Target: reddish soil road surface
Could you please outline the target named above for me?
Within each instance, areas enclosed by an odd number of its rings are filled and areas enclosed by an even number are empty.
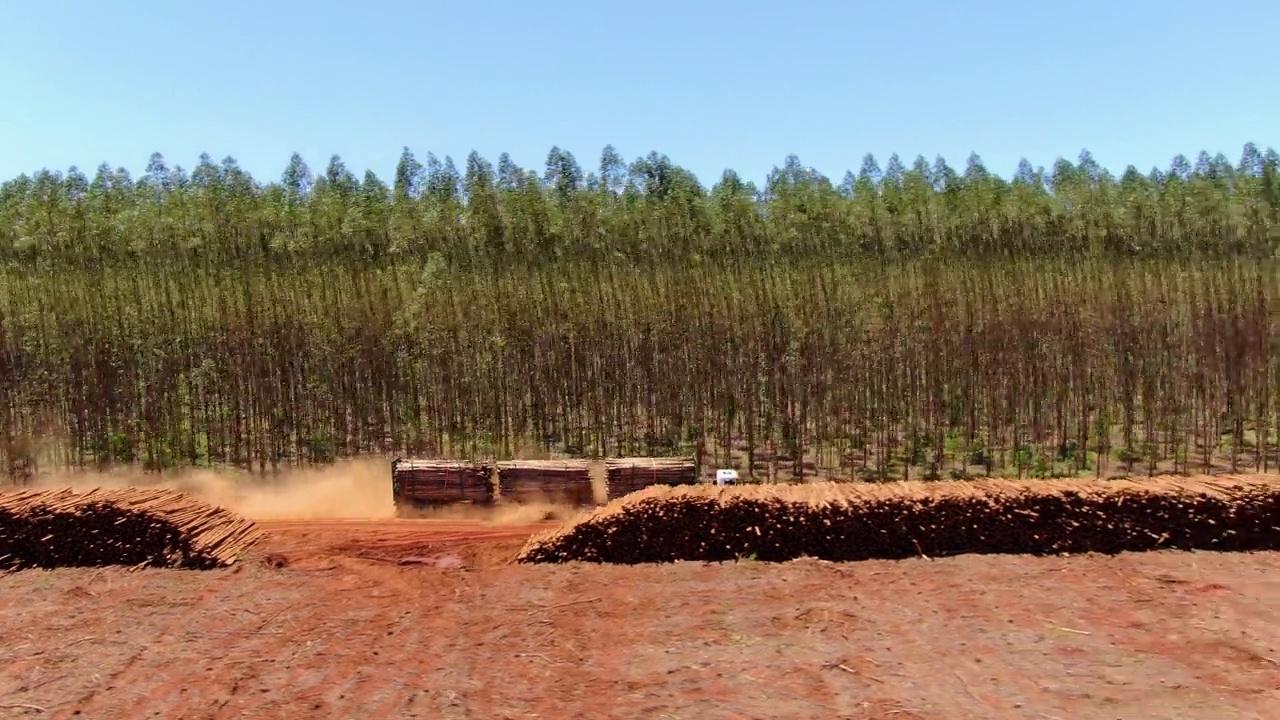
[[[764,718],[996,719],[1278,718],[1280,709],[1280,554],[1157,553],[1075,558],[977,557],[838,565],[813,561],[620,567],[512,565],[508,562],[534,528],[437,521],[319,522],[264,523],[270,536],[235,568],[210,572],[97,570],[26,571],[0,577],[0,717],[93,718]]]

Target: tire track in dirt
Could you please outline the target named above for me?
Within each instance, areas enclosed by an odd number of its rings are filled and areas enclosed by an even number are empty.
[[[930,631],[947,632],[936,625],[971,627],[979,635],[978,642],[966,643],[962,653],[953,653],[954,662],[949,675],[943,674],[945,686],[954,688],[965,712],[996,718],[1019,718],[1025,715],[1024,707],[1046,708],[1049,713],[1071,712],[1069,708],[1062,708],[1048,683],[1059,673],[1071,674],[1071,668],[1058,666],[1062,659],[1053,655],[1051,646],[1064,632],[1069,643],[1077,638],[1067,631],[1046,631],[1052,617],[1058,612],[1057,598],[1050,598],[1050,607],[1037,608],[1036,617],[1026,622],[1013,621],[1003,612],[1000,600],[993,601],[992,588],[1001,587],[1000,596],[1012,602],[1025,603],[1024,597],[1006,597],[1009,592],[1018,593],[1020,584],[1034,582],[1019,564],[997,577],[982,565],[963,561],[938,567],[932,560],[907,561],[921,574],[946,575],[941,580],[952,588],[944,611],[934,602],[920,602],[921,593],[910,594],[906,608],[917,617],[916,631],[927,645],[938,638]],[[1047,663],[1053,671],[1031,671],[1030,664],[1039,667]]]
[[[116,578],[99,570],[71,569],[58,573],[35,571],[0,576],[0,624],[5,642],[1,655],[0,698],[7,704],[26,704],[46,709],[54,717],[66,717],[65,706],[91,696],[128,671],[146,650],[148,636],[163,634],[165,627],[149,626],[127,633],[112,624],[100,609],[102,604],[127,612],[138,606],[138,575]],[[45,605],[36,600],[57,588],[72,606],[58,613],[43,612]]]
[[[486,628],[475,628],[479,619],[468,614],[486,615],[477,584],[479,576],[466,568],[485,567],[510,559],[530,534],[544,527],[486,527],[477,523],[431,520],[366,523],[324,523],[335,536],[321,551],[351,558],[342,567],[368,581],[368,586],[354,591],[364,605],[377,594],[383,606],[372,616],[359,616],[335,610],[332,624],[345,630],[347,647],[364,647],[377,656],[347,657],[340,660],[367,664],[372,658],[395,657],[394,671],[379,674],[375,682],[364,682],[365,692],[331,691],[327,696],[333,708],[345,707],[355,712],[412,717],[464,717],[484,699],[476,693],[483,688],[471,659],[475,654],[474,634],[484,638]],[[446,570],[415,566],[403,569],[395,564],[406,556],[450,557],[462,563],[461,567]],[[283,538],[296,528],[311,532],[313,525],[274,524],[269,529]],[[404,661],[405,648],[412,648],[412,660]],[[398,687],[400,692],[389,692],[387,687]],[[373,632],[391,626],[392,630]]]
[[[1057,658],[1048,655],[1043,621],[1034,617],[1029,625],[1013,620],[1026,617],[1019,582],[1009,582],[1016,569],[995,577],[984,576],[980,563],[972,565],[961,557],[938,562],[923,559],[862,563],[831,568],[851,590],[847,604],[825,602],[824,609],[853,616],[841,624],[849,655],[841,656],[838,673],[828,675],[844,711],[852,717],[879,717],[885,713],[908,717],[962,717],[1023,718],[1030,707],[1053,716],[1075,717],[1045,684],[1071,669],[1059,669]],[[834,678],[852,676],[872,681],[853,689]],[[859,622],[866,608],[875,608],[872,623]],[[929,589],[946,587],[945,600]]]
[[[626,587],[592,582],[583,568],[567,568],[550,576],[527,567],[504,568],[505,580],[481,575],[476,578],[477,606],[486,608],[471,626],[474,639],[469,651],[477,656],[476,677],[490,690],[475,708],[479,717],[500,717],[519,712],[529,697],[539,698],[536,708],[526,708],[524,712],[536,712],[545,717],[573,716],[575,707],[613,708],[615,678],[603,658],[609,657],[629,641],[618,633],[626,633],[630,622],[621,594]],[[601,637],[611,638],[602,647]]]
[[[289,688],[289,698],[269,698],[253,707],[255,715],[286,718],[309,716],[427,717],[449,716],[450,701],[460,697],[436,688],[458,683],[457,674],[466,674],[462,655],[447,644],[459,627],[458,595],[465,584],[461,570],[441,570],[429,567],[400,567],[396,562],[407,554],[451,551],[457,544],[481,537],[520,538],[520,530],[466,532],[464,524],[433,521],[396,521],[371,523],[328,521],[319,523],[264,523],[273,536],[262,550],[263,556],[280,556],[307,569],[281,571],[285,576],[295,571],[322,578],[331,589],[302,615],[288,618],[292,648],[277,649],[271,668],[254,679],[258,689]],[[228,706],[225,717],[236,716]]]
[[[613,642],[588,644],[586,664],[596,669],[595,676],[609,683],[593,695],[605,703],[614,717],[742,718],[838,717],[836,696],[822,679],[823,666],[834,656],[831,639],[820,634],[798,635],[799,624],[777,623],[777,608],[798,602],[791,586],[768,581],[763,564],[688,564],[620,569],[616,592],[604,594],[610,605],[597,611],[593,604],[589,626],[579,617],[573,619],[574,626],[610,637]],[[678,598],[664,593],[661,601],[649,596],[667,583],[680,587]],[[653,677],[665,680],[655,688]],[[558,589],[556,595],[563,597],[570,593]],[[589,584],[589,574],[580,579]]]
[[[374,677],[360,676],[351,688],[329,699],[337,705],[345,694],[349,699],[347,714],[368,717],[429,717],[430,713],[415,712],[415,700],[429,685],[429,677],[435,672],[444,656],[439,646],[444,623],[449,623],[448,619],[437,616],[433,619],[429,610],[425,612],[420,601],[407,609],[392,607],[385,610],[371,627],[387,630],[379,632],[370,632],[368,663],[376,668]],[[399,657],[407,652],[415,659],[409,663]],[[439,606],[438,602],[427,607]]]
[[[263,621],[229,632],[224,641],[237,647],[234,662],[225,662],[215,669],[204,683],[214,694],[223,698],[222,706],[210,717],[242,717],[245,711],[257,717],[304,717],[323,710],[311,697],[313,682],[326,682],[337,667],[324,665],[323,670],[308,662],[318,660],[326,639],[323,633],[329,620],[346,620],[335,612],[335,599],[341,597],[344,588],[339,584],[328,592],[287,598],[273,608]],[[273,573],[277,582],[288,581],[288,573]],[[338,639],[349,638],[349,632],[339,632]]]
[[[927,603],[919,603],[909,580],[894,565],[882,562],[845,566],[817,561],[800,561],[802,565],[831,576],[829,582],[845,591],[806,599],[790,615],[779,618],[779,623],[786,631],[798,626],[814,646],[814,661],[802,668],[831,700],[833,713],[842,718],[863,718],[984,717],[979,714],[967,714],[952,692],[939,699],[930,694],[931,704],[919,699],[918,684],[922,677],[911,659],[922,655],[936,660],[937,653],[929,647],[931,634],[921,629],[920,620],[932,610]],[[926,677],[931,685],[944,682],[935,664]]]
[[[1206,682],[1218,689],[1246,695],[1269,697],[1280,705],[1280,630],[1272,621],[1280,612],[1280,602],[1261,600],[1275,598],[1280,588],[1280,579],[1248,577],[1246,556],[1208,553],[1200,557],[1192,556],[1190,563],[1165,557],[1154,567],[1137,570],[1125,566],[1125,559],[1112,560],[1104,569],[1113,581],[1126,587],[1129,601],[1104,612],[1091,608],[1084,613],[1089,622],[1108,625],[1111,642],[1129,652],[1155,656],[1177,670],[1173,676],[1178,683]]]
[[[467,623],[457,604],[467,597],[464,607],[475,604],[473,584],[463,569],[440,570],[429,567],[398,568],[395,563],[408,557],[450,557],[466,567],[490,562],[485,551],[506,541],[511,557],[534,529],[488,528],[472,523],[422,520],[369,523],[323,523],[335,536],[322,545],[303,552],[359,558],[343,563],[346,570],[369,581],[367,586],[352,591],[366,602],[371,597],[396,596],[372,616],[354,615],[335,607],[331,624],[343,629],[347,646],[367,647],[372,656],[341,659],[367,663],[387,655],[402,657],[405,645],[413,649],[414,662],[397,662],[391,674],[380,673],[375,683],[365,682],[368,693],[333,689],[325,695],[331,709],[345,708],[363,713],[388,712],[389,716],[461,717],[475,686],[465,639],[459,640],[459,629]],[[273,523],[268,528],[282,538],[295,530],[314,531],[314,524]],[[389,626],[401,628],[381,633],[364,630]],[[386,691],[388,686],[401,688],[400,694]]]
[[[272,675],[262,667],[287,666],[297,658],[298,638],[282,644],[278,638],[301,629],[303,642],[307,641],[307,628],[333,613],[323,602],[313,604],[300,620],[291,613],[304,606],[306,588],[286,577],[272,578],[273,592],[268,596],[227,593],[237,583],[216,581],[165,626],[130,662],[73,705],[75,710],[88,717],[135,717],[140,707],[153,717],[235,717],[246,706],[258,709],[245,690],[263,694],[273,691],[272,687],[252,680]],[[193,696],[208,693],[218,701],[192,709]],[[223,580],[247,571],[235,570],[223,574]],[[184,669],[177,678],[173,673],[175,666]],[[300,717],[295,712],[281,717]]]
[[[370,717],[450,717],[458,715],[457,709],[466,707],[463,697],[472,690],[465,644],[467,639],[465,611],[472,606],[469,589],[473,582],[472,574],[463,569],[414,568],[392,573],[395,580],[374,591],[383,603],[378,615],[370,621],[354,646],[362,646],[366,666],[370,661],[386,668],[385,658],[393,658],[394,672],[378,673],[376,678],[362,678],[362,692],[349,695],[350,712]],[[380,578],[387,574],[385,568],[369,566],[369,578]],[[396,687],[399,691],[389,692],[386,686]]]
[[[241,621],[236,627],[220,626],[211,634],[206,630],[196,635],[206,648],[210,645],[210,662],[205,667],[200,689],[218,700],[206,713],[209,718],[239,716],[240,711],[249,706],[258,715],[259,707],[254,703],[270,696],[271,686],[261,683],[261,678],[271,675],[273,668],[288,664],[295,658],[299,640],[291,637],[287,642],[280,641],[297,628],[291,622],[294,613],[301,607],[306,607],[302,594],[280,593],[277,602],[252,610],[244,607]],[[190,690],[177,681],[165,688],[166,696],[156,698],[156,703],[181,708],[190,701]]]
[[[100,718],[135,717],[139,708],[147,708],[147,713],[154,716],[172,705],[166,701],[163,683],[174,665],[173,650],[186,651],[182,660],[189,662],[200,658],[189,653],[192,644],[189,640],[193,621],[200,631],[210,631],[219,620],[207,609],[223,600],[229,586],[213,577],[201,577],[193,573],[170,575],[171,571],[149,570],[134,574],[122,587],[113,588],[114,592],[99,594],[94,603],[98,608],[135,607],[144,609],[152,619],[144,628],[121,626],[109,617],[105,618],[111,634],[128,636],[132,650],[119,664],[106,672],[94,671],[90,685],[81,692],[56,704],[58,717],[67,713]],[[190,599],[172,598],[172,589],[185,581],[197,583],[198,588]],[[157,628],[153,621],[158,617],[163,618]]]
[[[1000,710],[1019,718],[1029,706],[1058,717],[1078,717],[1082,704],[1107,707],[1114,717],[1168,717],[1194,709],[1199,716],[1220,718],[1253,717],[1239,706],[1256,702],[1244,693],[1224,697],[1225,686],[1204,687],[1205,658],[1184,642],[1161,653],[1158,645],[1187,615],[1174,605],[1195,602],[1187,596],[1170,604],[1167,592],[1151,597],[1151,605],[1137,613],[1155,623],[1141,634],[1147,646],[1124,642],[1124,615],[1134,607],[1124,602],[1096,603],[1089,599],[1116,594],[1163,563],[1178,566],[1191,557],[1184,553],[1145,553],[1112,557],[1056,558],[1010,557],[1002,569],[975,557],[957,558],[931,573],[929,583],[943,582],[952,588],[943,625],[927,614],[918,616],[917,628],[934,628],[933,637],[961,631],[972,639],[961,652],[952,651],[957,697],[968,697],[984,705],[964,709],[969,715],[997,717]],[[904,604],[913,613],[925,612],[913,599]],[[1242,661],[1237,657],[1229,664],[1238,672]]]
[[[134,575],[99,604],[147,606],[148,614],[172,615],[134,646],[130,655],[105,666],[110,672],[85,690],[68,707],[90,717],[134,717],[139,707],[154,716],[239,717],[246,711],[257,717],[347,716],[461,716],[473,684],[464,641],[456,631],[465,621],[458,601],[467,584],[458,585],[459,572],[396,565],[405,555],[458,552],[490,564],[495,546],[510,556],[533,530],[428,520],[424,521],[264,521],[269,537],[238,568],[196,576],[204,585],[194,597],[175,599],[147,593],[177,576],[153,572],[151,585]],[[237,577],[253,586],[270,585],[271,593],[261,596],[228,594]],[[306,567],[299,570],[268,570],[262,561],[281,555]],[[192,707],[193,695],[206,691],[218,701]],[[318,596],[306,587],[322,577],[329,591]],[[174,666],[184,668],[185,679],[172,676]],[[376,675],[362,668],[381,665]]]

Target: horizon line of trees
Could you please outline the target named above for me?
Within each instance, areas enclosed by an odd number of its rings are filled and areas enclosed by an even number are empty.
[[[712,187],[656,151],[627,164],[612,145],[604,147],[596,170],[586,171],[571,153],[553,146],[542,173],[518,166],[503,152],[496,165],[472,151],[461,168],[428,152],[423,163],[406,146],[389,183],[370,171],[358,178],[336,154],[318,174],[295,152],[278,181],[258,181],[229,156],[218,163],[205,153],[190,172],[154,153],[141,177],[103,163],[91,178],[78,168],[21,175],[0,185],[0,264],[25,267],[95,267],[153,261],[196,265],[331,260],[351,262],[440,259],[455,267],[544,264],[567,260],[650,263],[751,260],[1023,256],[1075,254],[1149,256],[1204,254],[1276,257],[1280,248],[1280,153],[1248,142],[1234,165],[1223,155],[1176,156],[1168,168],[1141,172],[1131,165],[1118,177],[1099,165],[1085,149],[1074,163],[1061,158],[1048,169],[1022,161],[1010,180],[990,172],[974,153],[959,172],[939,156],[931,163],[921,156],[908,166],[894,153],[883,168],[872,154],[837,182],[790,156],[758,186],[728,169]]]

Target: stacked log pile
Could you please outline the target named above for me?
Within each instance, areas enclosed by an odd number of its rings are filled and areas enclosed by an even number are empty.
[[[455,503],[487,504],[493,502],[494,492],[491,479],[492,467],[485,464],[439,460],[398,460],[393,465],[393,495],[398,505],[404,503],[412,505],[432,506]]]
[[[259,539],[261,532],[252,522],[225,509],[205,503],[177,491],[165,489],[126,488],[122,489],[99,489],[81,493],[69,489],[0,493],[0,570],[117,565],[205,569],[231,565],[241,553]]]
[[[502,499],[520,503],[546,502],[581,507],[595,506],[595,502],[589,462],[576,460],[543,460],[539,461],[518,461],[498,463],[499,492]]]
[[[837,561],[983,553],[1109,553],[1163,549],[1202,549],[1226,551],[1280,549],[1280,477],[1223,476],[1210,478],[1163,478],[1103,481],[977,481],[743,486],[722,488],[704,486],[651,487],[585,515],[563,527],[531,538],[519,556],[522,562],[585,561],[615,563],[728,560],[750,557],[773,562],[805,556]]]
[[[650,486],[655,485],[679,486],[698,484],[697,466],[692,458],[654,458],[638,457],[611,459],[606,461],[606,482],[607,498],[611,501]]]

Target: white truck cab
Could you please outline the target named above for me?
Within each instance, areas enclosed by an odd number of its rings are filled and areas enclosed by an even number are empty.
[[[733,469],[717,469],[715,483],[718,487],[725,487],[726,485],[735,484],[738,478],[738,472]]]

